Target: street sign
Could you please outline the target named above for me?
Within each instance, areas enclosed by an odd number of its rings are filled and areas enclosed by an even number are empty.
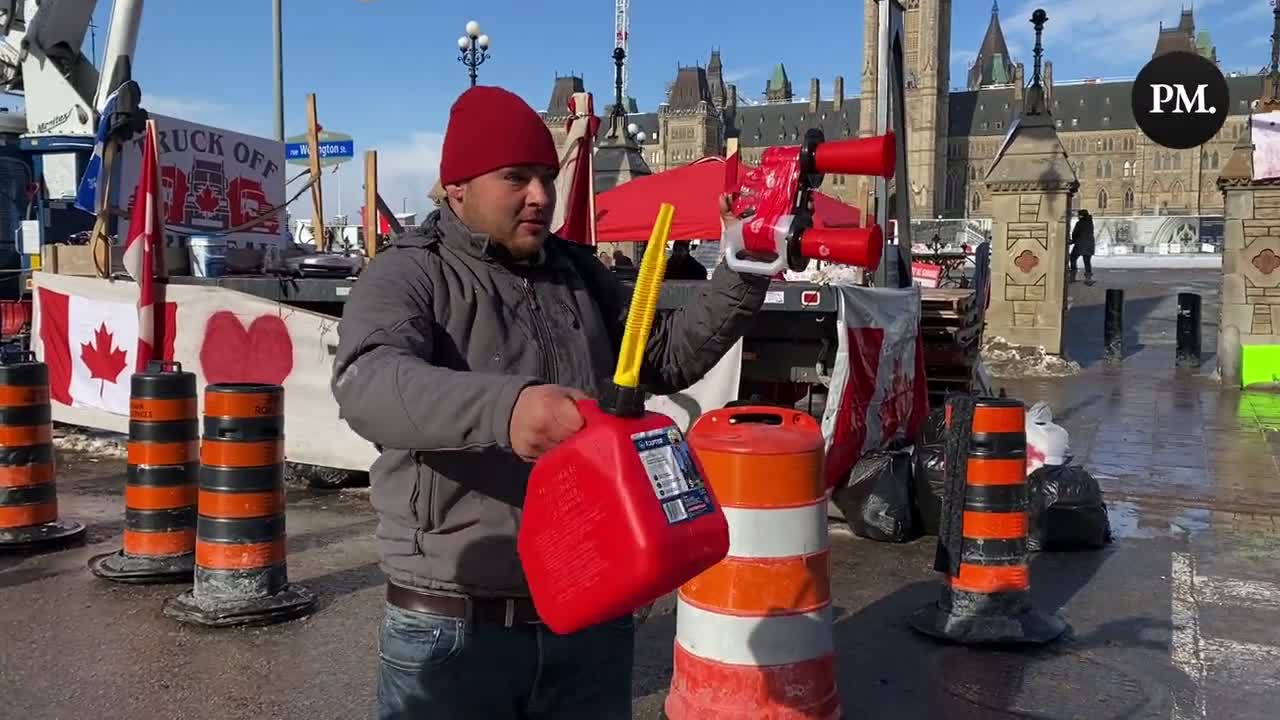
[[[331,166],[346,162],[354,157],[354,143],[352,137],[346,134],[326,131],[320,131],[318,139],[318,147],[321,160],[321,166]],[[286,139],[286,161],[292,164],[309,166],[309,147],[306,134],[300,134]]]

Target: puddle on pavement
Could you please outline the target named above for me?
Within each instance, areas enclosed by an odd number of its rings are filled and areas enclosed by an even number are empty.
[[[1213,529],[1212,511],[1204,508],[1184,508],[1173,510],[1144,507],[1129,501],[1105,499],[1113,536],[1118,539],[1149,539],[1191,536]]]

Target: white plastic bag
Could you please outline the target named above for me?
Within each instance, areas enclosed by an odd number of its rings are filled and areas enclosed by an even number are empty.
[[[1046,401],[1040,401],[1027,410],[1025,422],[1027,470],[1028,475],[1045,465],[1065,465],[1070,455],[1069,434],[1067,430],[1053,422],[1052,410]]]

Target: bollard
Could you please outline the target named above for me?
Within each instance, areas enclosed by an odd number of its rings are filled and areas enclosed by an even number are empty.
[[[125,525],[121,550],[93,557],[88,566],[97,577],[124,583],[190,582],[193,575],[196,527],[197,481],[199,466],[199,427],[196,374],[183,371],[179,362],[153,362],[146,372],[132,374],[131,383],[127,477],[125,491]]]
[[[1123,289],[1107,289],[1105,297],[1104,332],[1104,354],[1107,361],[1113,363],[1117,363],[1123,360],[1123,317],[1124,295]]]
[[[664,710],[669,720],[722,720],[766,717],[781,720],[842,717],[836,685],[830,597],[830,560],[826,520],[826,490],[822,474],[824,443],[820,427],[810,415],[791,409],[761,406],[727,408],[703,414],[687,434],[712,493],[723,509],[731,531],[728,557],[681,587],[678,593],[672,679]]]
[[[193,588],[164,604],[164,614],[177,620],[215,627],[279,622],[308,612],[317,599],[308,589],[288,583],[286,555],[283,415],[283,387],[276,385],[226,383],[206,387],[199,487]]]
[[[85,526],[78,522],[59,519],[55,479],[55,459],[52,441],[52,418],[47,364],[36,361],[33,352],[7,353],[0,360],[0,550],[25,550],[58,543],[71,543],[83,538]]]
[[[1201,295],[1194,293],[1184,292],[1178,294],[1178,311],[1176,327],[1176,367],[1197,368],[1201,367]]]
[[[963,644],[1044,644],[1065,633],[1066,623],[1055,615],[1039,612],[1031,603],[1028,558],[1028,493],[1025,471],[1025,408],[1019,400],[954,396],[948,399],[949,426],[961,431],[948,433],[946,457],[947,488],[939,534],[936,570],[947,574],[939,601],[916,611],[910,623],[918,631],[930,636]]]

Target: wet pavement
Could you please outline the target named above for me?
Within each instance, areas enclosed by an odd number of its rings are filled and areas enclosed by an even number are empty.
[[[839,523],[832,526],[833,594],[839,687],[847,718],[1077,718],[1272,719],[1280,684],[1280,486],[1275,457],[1280,451],[1280,402],[1269,395],[1223,391],[1211,380],[1212,358],[1198,374],[1173,371],[1173,292],[1209,280],[1205,293],[1216,293],[1215,271],[1158,272],[1100,272],[1096,287],[1074,286],[1069,341],[1084,370],[1070,378],[996,381],[1012,395],[1028,402],[1047,399],[1071,437],[1075,460],[1096,474],[1104,488],[1117,541],[1103,551],[1037,554],[1031,568],[1037,606],[1061,614],[1072,626],[1069,638],[1038,651],[973,650],[929,641],[907,628],[909,614],[938,597],[940,577],[932,571],[933,537],[893,546],[852,537]],[[289,577],[319,594],[317,609],[305,619],[263,628],[208,630],[180,624],[161,615],[161,605],[184,586],[118,586],[93,577],[84,566],[90,556],[117,548],[122,525],[123,462],[66,455],[59,486],[62,515],[88,524],[87,545],[28,557],[0,556],[0,717],[40,719],[94,716],[105,718],[364,718],[371,706],[383,580],[374,560],[372,515],[364,491],[325,492],[289,489]],[[640,627],[636,656],[636,718],[657,718],[669,681],[674,619],[667,601]],[[1133,307],[1130,355],[1119,369],[1101,363],[1101,297],[1108,283],[1124,284]],[[1215,313],[1205,296],[1206,321]]]

